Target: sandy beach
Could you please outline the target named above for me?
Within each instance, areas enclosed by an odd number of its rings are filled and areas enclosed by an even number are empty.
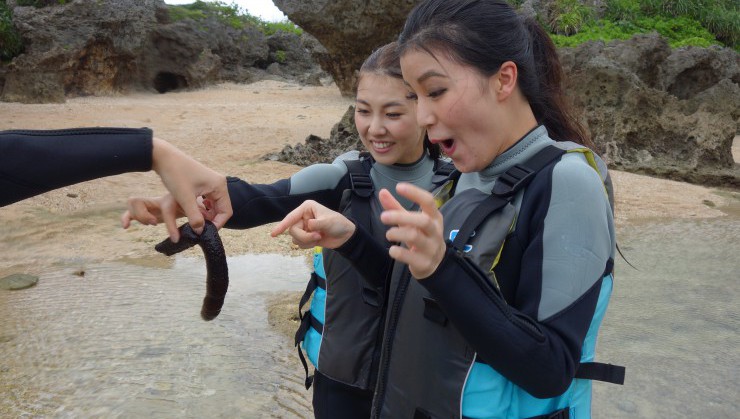
[[[269,183],[289,176],[299,170],[298,166],[263,160],[264,155],[301,142],[310,134],[326,138],[352,101],[340,96],[337,86],[308,87],[281,81],[263,81],[249,85],[223,84],[200,90],[159,94],[136,94],[113,97],[88,97],[68,99],[64,104],[26,105],[0,102],[0,129],[49,129],[91,126],[151,127],[159,138],[166,139],[217,171],[257,183]],[[15,273],[36,274],[57,264],[87,266],[120,261],[150,263],[154,254],[153,245],[167,236],[164,226],[150,227],[136,224],[126,231],[121,228],[119,220],[128,197],[160,195],[165,191],[155,173],[126,174],[92,181],[53,191],[0,209],[0,277]],[[680,238],[690,241],[683,229],[695,221],[700,226],[710,222],[732,244],[731,231],[720,226],[725,218],[735,230],[740,226],[739,193],[612,170],[615,188],[617,230],[625,232],[627,256],[650,275],[648,254],[656,241],[664,239],[674,222]],[[654,304],[638,298],[657,294],[640,290],[634,287],[659,285],[634,277],[632,285],[622,288],[604,340],[609,361],[628,363],[631,348],[622,344],[625,335],[638,344],[653,333],[633,330],[648,320],[630,318],[635,313],[649,313],[645,308]],[[269,237],[269,225],[245,231],[222,230],[221,235],[229,257],[275,253],[285,256],[307,256],[308,252],[294,247],[285,236],[274,239]],[[666,417],[644,415],[663,394],[647,393],[639,386],[653,378],[630,382],[635,387],[625,388],[623,398],[609,403],[598,417]],[[287,345],[296,325],[291,320],[297,300],[296,293],[276,293],[267,305],[271,325],[285,332]],[[736,339],[737,317],[730,317],[728,348],[730,366],[737,355],[732,342]],[[640,230],[660,223],[653,241],[641,245]],[[279,414],[275,417],[307,417],[306,400],[300,395],[301,407],[296,415]],[[733,272],[733,262],[722,256],[723,268]],[[740,144],[736,137],[733,153],[740,162]],[[686,397],[672,392],[668,397],[679,403]],[[607,390],[597,389],[596,398],[605,399]],[[627,370],[638,375],[643,367],[634,365]],[[633,324],[621,330],[623,319],[631,319]],[[684,256],[682,248],[676,250],[675,260]],[[191,249],[189,254],[199,258],[199,249]],[[731,282],[735,278],[722,271],[721,275]],[[628,299],[642,305],[633,307],[627,304]],[[284,356],[295,362],[292,350]],[[723,306],[728,310],[733,304],[728,300]],[[733,411],[731,402],[725,411]],[[234,335],[226,333],[225,341]],[[671,320],[671,311],[664,318]],[[670,267],[671,259],[663,267]]]
[[[150,127],[156,135],[173,143],[205,164],[225,174],[238,176],[251,182],[266,183],[290,176],[301,167],[261,159],[265,154],[301,142],[311,133],[327,138],[331,129],[352,102],[341,97],[336,86],[309,87],[278,81],[263,81],[249,85],[223,84],[202,90],[164,94],[138,94],[116,97],[89,97],[69,99],[65,104],[26,105],[0,102],[0,129],[46,129],[92,126]],[[115,260],[149,255],[153,244],[165,236],[164,226],[155,228],[136,225],[125,231],[120,228],[118,219],[129,196],[154,196],[165,192],[156,175],[152,172],[125,174],[67,187],[3,208],[0,212],[0,222],[4,227],[0,233],[0,273],[71,259],[92,260]],[[726,205],[728,198],[709,188],[621,172],[613,171],[618,224],[654,217],[704,218],[721,217],[725,214],[719,208]],[[285,238],[270,239],[267,226],[248,231],[226,231],[222,233],[229,255],[271,252],[295,254],[302,252],[292,248]]]

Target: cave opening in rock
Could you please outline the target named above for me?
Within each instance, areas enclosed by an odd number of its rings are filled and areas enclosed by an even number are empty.
[[[185,77],[179,74],[168,72],[161,72],[156,75],[153,84],[155,89],[160,93],[165,93],[171,91],[182,89],[188,87],[187,81]]]

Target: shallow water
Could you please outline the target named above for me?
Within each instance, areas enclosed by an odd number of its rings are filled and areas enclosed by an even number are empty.
[[[627,366],[626,384],[622,386],[594,383],[594,418],[736,418],[740,409],[740,297],[738,278],[740,271],[740,218],[737,204],[729,210],[730,216],[707,220],[657,220],[620,229],[618,239],[625,256],[638,270],[629,267],[622,258],[617,259],[615,289],[599,339],[597,359]]]
[[[201,258],[155,258],[86,266],[84,276],[75,275],[80,264],[62,264],[43,270],[37,287],[20,291],[0,291],[0,417],[200,417],[310,417],[310,392],[303,390],[303,372],[288,339],[268,325],[265,300],[272,292],[303,289],[308,272],[304,259],[273,255],[246,255],[229,259],[231,284],[221,316],[207,323],[198,316],[205,289],[205,264]],[[597,360],[627,366],[626,386],[594,383],[594,418],[734,418],[740,410],[740,320],[737,278],[740,268],[740,201],[736,201],[724,217],[705,220],[656,219],[619,228],[619,247],[636,270],[617,258],[615,290],[599,341]]]
[[[202,259],[177,257],[171,267],[155,268],[145,260],[137,263],[106,263],[87,266],[83,276],[76,275],[77,266],[57,266],[42,272],[38,286],[26,290],[0,293],[0,417],[198,417],[306,417],[310,410],[309,392],[302,388],[303,371],[287,338],[268,326],[265,303],[266,291],[298,290],[304,287],[308,274],[305,259],[273,255],[249,255],[229,258],[230,286],[221,314],[211,322],[202,321],[199,314],[205,290],[205,265]]]

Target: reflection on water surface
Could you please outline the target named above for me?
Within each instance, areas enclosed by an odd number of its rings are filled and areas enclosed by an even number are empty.
[[[28,290],[0,292],[0,392],[0,416],[114,417],[306,417],[310,415],[309,393],[303,387],[303,370],[288,339],[268,326],[265,302],[266,292],[303,289],[309,272],[304,259],[274,255],[246,255],[229,259],[230,286],[221,315],[211,322],[202,321],[199,313],[205,290],[205,262],[198,258],[176,258],[172,268],[157,268],[159,262],[109,263],[86,266],[84,276],[74,275],[79,266],[57,267],[40,273],[39,285]]]
[[[248,255],[229,259],[231,285],[220,317],[207,323],[198,316],[205,291],[205,262],[198,258],[176,258],[171,267],[167,259],[149,259],[87,266],[83,277],[73,275],[80,265],[61,266],[42,272],[38,286],[22,291],[0,291],[0,417],[38,416],[53,417],[311,417],[310,392],[303,390],[303,371],[290,341],[268,326],[265,299],[271,291],[302,290],[309,272],[304,259],[270,255]],[[626,386],[594,383],[594,418],[734,418],[740,409],[738,398],[740,354],[740,314],[737,309],[740,296],[736,278],[740,269],[740,205],[736,202],[724,217],[705,220],[655,220],[619,228],[619,245],[636,270],[617,257],[614,295],[599,340],[597,360],[627,365]]]

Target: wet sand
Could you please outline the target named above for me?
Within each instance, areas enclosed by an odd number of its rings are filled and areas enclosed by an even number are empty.
[[[157,136],[166,139],[220,172],[244,178],[251,182],[272,182],[288,176],[301,168],[296,166],[261,160],[263,155],[300,142],[310,133],[327,138],[331,129],[352,102],[341,97],[335,86],[305,87],[273,80],[247,85],[225,84],[198,91],[170,93],[165,95],[141,94],[116,97],[92,97],[71,99],[65,104],[35,105],[0,103],[0,129],[43,129],[88,126],[152,127]],[[154,173],[132,173],[88,182],[55,191],[0,209],[0,277],[16,272],[39,274],[59,266],[84,268],[112,262],[148,261],[153,252],[152,246],[166,236],[164,227],[135,226],[125,231],[120,228],[118,220],[128,196],[161,194],[164,190]],[[650,231],[653,238],[645,246],[626,245],[627,259],[640,261],[658,246],[681,242],[706,231],[700,226],[711,225],[710,231],[726,235],[736,231],[740,217],[737,193],[621,172],[614,171],[618,233],[624,233],[625,242],[636,241],[641,231]],[[665,297],[653,285],[629,280],[629,297],[648,295],[647,301],[626,304],[618,281],[612,311],[607,316],[603,341],[612,362],[628,363],[632,357],[639,359],[640,347],[624,351],[619,339],[640,340],[642,335],[629,328],[620,329],[619,321],[627,318],[629,313],[651,312],[649,299]],[[613,394],[619,394],[619,403],[603,403],[605,411],[595,407],[596,417],[660,417],[660,399],[680,399],[684,393],[671,385],[656,386],[663,393],[653,394],[654,407],[647,401],[634,401],[640,392],[649,394],[651,380],[661,384],[676,375],[665,374],[655,377],[642,377],[633,383],[637,386],[614,389],[596,384],[596,404]],[[306,256],[307,252],[293,248],[285,237],[271,239],[266,226],[246,231],[221,231],[229,257],[251,254],[276,253],[288,256]],[[268,322],[290,336],[294,328],[289,300],[292,293],[282,299],[276,294]],[[738,267],[734,259],[722,258],[711,263],[720,265],[721,284],[733,287],[727,273]],[[740,247],[736,240],[723,236],[719,241],[730,255],[739,253]],[[737,374],[738,349],[725,348],[725,361]],[[737,311],[726,324],[731,337],[738,335]],[[727,393],[736,394],[739,389],[737,379],[722,381]],[[677,258],[686,257],[678,266],[691,267],[692,251],[671,254]],[[730,398],[712,395],[723,407],[712,417],[722,417]],[[734,150],[736,161],[740,160],[740,145],[736,139]],[[193,248],[186,256],[199,257],[198,250]],[[619,265],[627,278],[638,278]],[[649,320],[639,316],[629,321],[644,322]],[[670,311],[654,314],[668,316],[667,323],[671,320]],[[641,364],[629,366],[638,374]],[[0,353],[8,348],[0,339]],[[670,240],[671,234],[677,235],[682,240]],[[67,299],[70,308],[79,303]],[[649,281],[657,275],[648,275],[642,280]],[[663,273],[670,261],[659,267]]]

